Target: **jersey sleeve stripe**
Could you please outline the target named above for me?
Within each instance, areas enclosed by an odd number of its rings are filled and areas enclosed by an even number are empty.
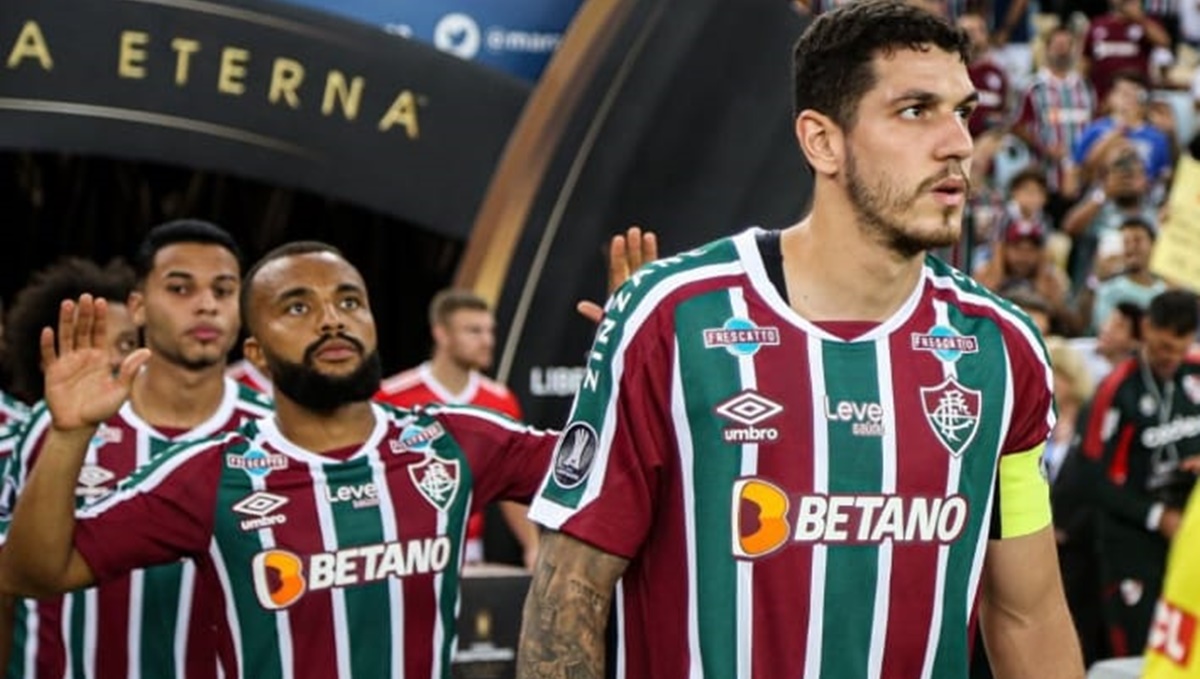
[[[173,453],[159,455],[142,471],[136,471],[113,492],[92,504],[86,505],[75,512],[77,517],[83,519],[96,517],[122,503],[130,500],[141,494],[151,492],[161,484],[177,469],[192,459],[197,453],[216,447],[223,447],[229,439],[235,438],[237,434],[232,432],[224,436],[186,444],[181,444],[183,448]]]
[[[514,420],[489,409],[465,405],[439,404],[430,404],[423,407],[422,411],[436,417],[440,415],[451,416],[461,416],[483,420],[493,425],[515,433],[526,433],[540,436],[548,434],[557,435],[556,431],[539,429],[531,425]]]
[[[1001,456],[999,466],[999,491],[1001,498],[998,504],[1000,515],[1000,538],[1012,538],[1031,534],[1051,524],[1051,508],[1049,496],[1049,486],[1041,472],[1041,460],[1045,445],[1040,445],[1031,450]]]
[[[663,278],[638,302],[622,325],[621,336],[616,346],[611,349],[611,362],[609,366],[611,392],[605,407],[595,457],[580,500],[573,506],[566,506],[555,501],[546,491],[553,475],[551,470],[544,479],[529,513],[530,519],[552,529],[558,530],[566,520],[593,502],[599,496],[606,476],[616,421],[617,403],[622,392],[626,350],[638,335],[642,327],[667,297],[686,285],[709,279],[743,274],[741,262],[733,261],[687,269]],[[573,422],[585,387],[581,386],[572,407],[568,422]]]
[[[1104,430],[1109,411],[1113,406],[1117,393],[1122,385],[1134,369],[1136,364],[1134,360],[1130,359],[1120,365],[1101,382],[1093,398],[1082,448],[1084,454],[1091,459],[1098,460],[1103,456],[1104,448]]]

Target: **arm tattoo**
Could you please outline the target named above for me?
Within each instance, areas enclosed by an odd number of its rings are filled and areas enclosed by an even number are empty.
[[[517,670],[517,679],[600,679],[604,674],[605,632],[614,585],[627,564],[626,560],[603,552],[562,534],[545,534],[539,550],[539,557],[525,606]]]

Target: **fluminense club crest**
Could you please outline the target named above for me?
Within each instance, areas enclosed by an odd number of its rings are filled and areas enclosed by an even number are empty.
[[[414,485],[424,498],[437,510],[443,512],[447,510],[455,499],[460,483],[460,470],[459,461],[440,458],[435,455],[429,455],[419,463],[409,465],[408,472]]]
[[[924,410],[927,420],[937,437],[950,453],[956,457],[961,456],[973,440],[978,428],[982,407],[982,396],[980,391],[963,386],[951,376],[937,386],[932,388],[922,387],[921,392]]]

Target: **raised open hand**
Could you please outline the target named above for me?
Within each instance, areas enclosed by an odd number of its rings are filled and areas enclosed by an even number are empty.
[[[610,240],[609,259],[608,291],[610,295],[631,276],[633,272],[645,264],[658,259],[657,237],[653,231],[643,231],[639,226],[632,226],[623,234],[617,234]],[[599,323],[603,315],[603,308],[598,304],[589,300],[577,302],[576,310],[582,315],[594,323]]]
[[[107,307],[106,301],[84,293],[78,301],[66,300],[61,303],[57,335],[51,327],[43,328],[40,339],[42,364],[45,380],[45,399],[53,417],[53,426],[63,431],[98,425],[115,414],[128,396],[134,375],[150,356],[149,349],[138,349],[125,358],[117,374],[113,374],[105,344]]]

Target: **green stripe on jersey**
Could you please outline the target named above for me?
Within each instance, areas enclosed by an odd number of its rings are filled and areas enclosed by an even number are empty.
[[[351,673],[355,677],[382,677],[390,673],[391,634],[390,626],[394,621],[389,619],[381,620],[370,612],[379,609],[379,602],[390,600],[388,579],[342,588],[349,628],[346,632],[349,641]],[[385,543],[383,526],[378,507],[355,507],[352,501],[341,501],[330,504],[336,536],[335,544],[338,549],[345,545],[371,545]],[[338,488],[374,482],[371,466],[364,457],[352,462],[324,465],[329,492],[336,495]]]
[[[822,640],[822,678],[865,677],[874,624],[887,624],[886,620],[874,621],[875,597],[888,596],[889,592],[873,592],[877,582],[879,550],[877,545],[828,545],[827,550],[824,607],[825,615],[836,617],[837,634],[824,634]],[[854,435],[852,423],[832,420],[825,416],[824,422],[816,422],[813,426],[826,426],[828,433],[827,460],[830,495],[881,494],[883,480],[882,437]],[[839,403],[870,404],[880,403],[875,342],[846,343],[825,341],[822,346],[827,401],[821,408],[836,410]]]
[[[239,634],[237,642],[242,650],[243,676],[258,679],[271,679],[283,676],[283,662],[275,613],[259,605],[253,577],[244,577],[234,565],[252,563],[253,557],[266,549],[256,530],[242,531],[238,523],[240,519],[236,513],[227,510],[254,492],[247,473],[222,463],[222,476],[219,482],[213,536],[224,563],[214,564],[218,571],[226,574],[233,610],[229,610],[230,600],[226,601],[226,615],[235,617],[237,629],[230,629],[231,634]],[[222,451],[225,458],[243,453],[251,447],[242,439]],[[263,649],[277,649],[277,653],[263,653]],[[287,657],[286,662],[290,664],[293,658]]]
[[[737,677],[737,603],[736,562],[731,558],[730,537],[732,532],[730,507],[734,482],[741,474],[741,445],[723,443],[726,421],[713,414],[716,407],[741,391],[720,391],[742,383],[736,360],[718,360],[729,356],[714,356],[714,350],[704,348],[704,330],[721,327],[733,314],[728,291],[722,290],[692,298],[680,304],[676,314],[676,335],[679,365],[687,366],[687,374],[680,377],[693,449],[705,451],[703,459],[693,459],[691,469],[684,472],[692,477],[695,551],[691,558],[695,559],[699,639],[705,677]]]
[[[986,508],[998,462],[1005,393],[1012,387],[1006,382],[1005,367],[1010,361],[999,326],[992,322],[967,317],[953,304],[948,309],[950,325],[978,338],[978,352],[962,354],[955,363],[958,380],[965,387],[982,392],[981,415],[975,437],[961,456],[961,468],[957,492],[966,497],[969,507]],[[977,511],[970,514],[962,537],[950,546],[944,586],[938,647],[932,677],[945,678],[966,676],[969,644],[966,633],[971,603],[968,598],[969,577],[955,577],[971,573],[981,537],[988,530],[983,511]]]
[[[474,485],[473,474],[464,452],[450,436],[443,436],[436,441],[437,452],[440,457],[459,461],[459,487],[453,501],[444,514],[446,518],[446,535],[451,538],[452,551],[445,570],[437,577],[441,578],[441,586],[437,593],[442,629],[442,646],[440,650],[441,679],[451,679],[451,662],[455,645],[455,641],[461,565],[461,552],[465,539],[465,527],[469,509],[483,509],[471,507],[469,501],[474,495]],[[426,427],[434,422],[430,420],[424,423]]]

